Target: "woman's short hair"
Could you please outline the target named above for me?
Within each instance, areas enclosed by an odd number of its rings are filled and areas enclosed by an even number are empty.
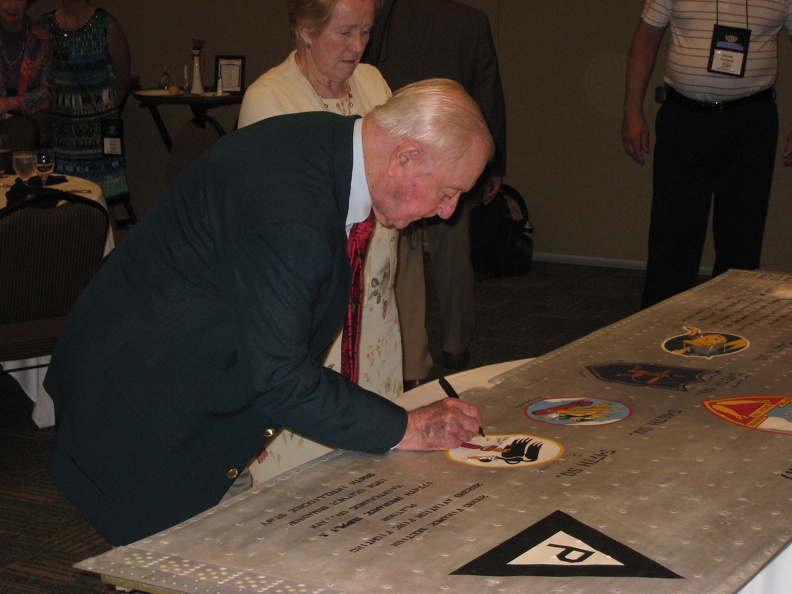
[[[327,26],[331,17],[336,4],[340,0],[288,0],[288,17],[292,35],[298,45],[302,43],[298,34],[298,27],[305,27],[311,37],[315,37],[321,34]]]
[[[476,138],[483,144],[491,161],[494,155],[494,142],[485,120],[478,105],[467,93],[461,85],[449,79],[435,79],[415,82],[400,89],[384,104],[375,107],[370,114],[378,125],[399,140],[415,140],[426,146],[432,153],[433,158],[451,160],[461,157],[471,146]]]

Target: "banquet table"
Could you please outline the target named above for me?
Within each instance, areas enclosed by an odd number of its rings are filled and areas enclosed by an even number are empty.
[[[3,367],[9,369],[24,367],[34,367],[22,371],[12,372],[8,374],[15,378],[29,398],[35,403],[32,417],[37,426],[41,428],[51,427],[55,425],[55,419],[53,403],[42,384],[50,357],[46,356],[32,359],[4,362],[0,362]],[[73,176],[64,176],[66,181],[48,187],[64,191],[78,191],[79,195],[89,198],[98,202],[106,209],[108,208],[101,187],[89,180]],[[14,176],[6,176],[4,180],[6,187],[4,191],[0,192],[0,210],[6,206],[6,194],[14,180]],[[111,224],[108,228],[104,251],[105,255],[113,249],[115,245]]]
[[[538,358],[450,377],[453,387],[483,411],[485,433],[448,452],[392,452],[379,456],[336,450],[294,468],[167,530],[76,564],[108,582],[149,592],[304,592],[332,594],[487,592],[530,594],[604,592],[782,594],[792,581],[792,409],[792,274],[735,270]],[[409,392],[396,401],[409,409],[444,396],[434,384]]]
[[[225,132],[217,121],[208,115],[208,111],[214,108],[242,103],[242,93],[226,93],[206,92],[202,94],[192,94],[181,91],[174,95],[163,89],[146,89],[137,91],[132,94],[139,102],[141,107],[148,108],[164,144],[170,153],[174,143],[159,111],[159,106],[178,105],[189,106],[193,115],[193,121],[200,126],[208,122],[217,128],[222,136]]]

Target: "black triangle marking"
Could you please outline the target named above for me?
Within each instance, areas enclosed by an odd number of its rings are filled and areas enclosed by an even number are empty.
[[[678,575],[652,560],[560,511],[556,511],[528,528],[453,572],[453,575],[504,576],[597,577],[635,577],[681,579]],[[531,553],[540,550],[545,551],[541,558],[549,560],[547,550],[552,556],[552,562],[543,563],[532,560]],[[574,547],[568,543],[570,537],[579,541]]]

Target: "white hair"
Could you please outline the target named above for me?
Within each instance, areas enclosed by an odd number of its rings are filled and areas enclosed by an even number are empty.
[[[454,160],[462,156],[477,140],[482,143],[490,160],[494,154],[494,142],[485,120],[477,104],[458,83],[449,79],[434,78],[416,82],[399,89],[385,104],[375,107],[370,115],[379,126],[397,139],[418,141],[429,149],[434,156],[441,159]]]

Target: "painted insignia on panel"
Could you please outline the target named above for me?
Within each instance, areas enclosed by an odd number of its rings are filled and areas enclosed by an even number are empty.
[[[712,413],[734,424],[757,430],[786,434],[792,434],[792,396],[745,396],[703,401],[704,406]]]
[[[603,381],[632,385],[687,391],[687,385],[696,382],[704,382],[703,376],[716,372],[713,370],[699,369],[642,363],[610,363],[590,366],[586,367],[594,376]]]
[[[564,448],[557,442],[550,439],[527,435],[489,435],[485,438],[474,437],[456,448],[446,451],[446,455],[453,461],[473,466],[493,468],[520,467],[534,466],[547,463],[561,456]]]
[[[741,336],[719,332],[703,332],[694,327],[685,326],[686,334],[678,335],[663,342],[663,349],[674,354],[691,357],[702,357],[709,358],[717,356],[734,354],[747,348],[750,344],[748,340]]]
[[[681,577],[659,564],[572,517],[560,511],[556,511],[525,530],[454,571],[453,575],[504,576],[593,577],[635,577],[677,579]]]
[[[630,417],[633,411],[630,407],[622,403],[594,397],[562,397],[558,398],[547,398],[531,404],[524,409],[525,415],[534,420],[559,425],[603,425],[617,422]]]

